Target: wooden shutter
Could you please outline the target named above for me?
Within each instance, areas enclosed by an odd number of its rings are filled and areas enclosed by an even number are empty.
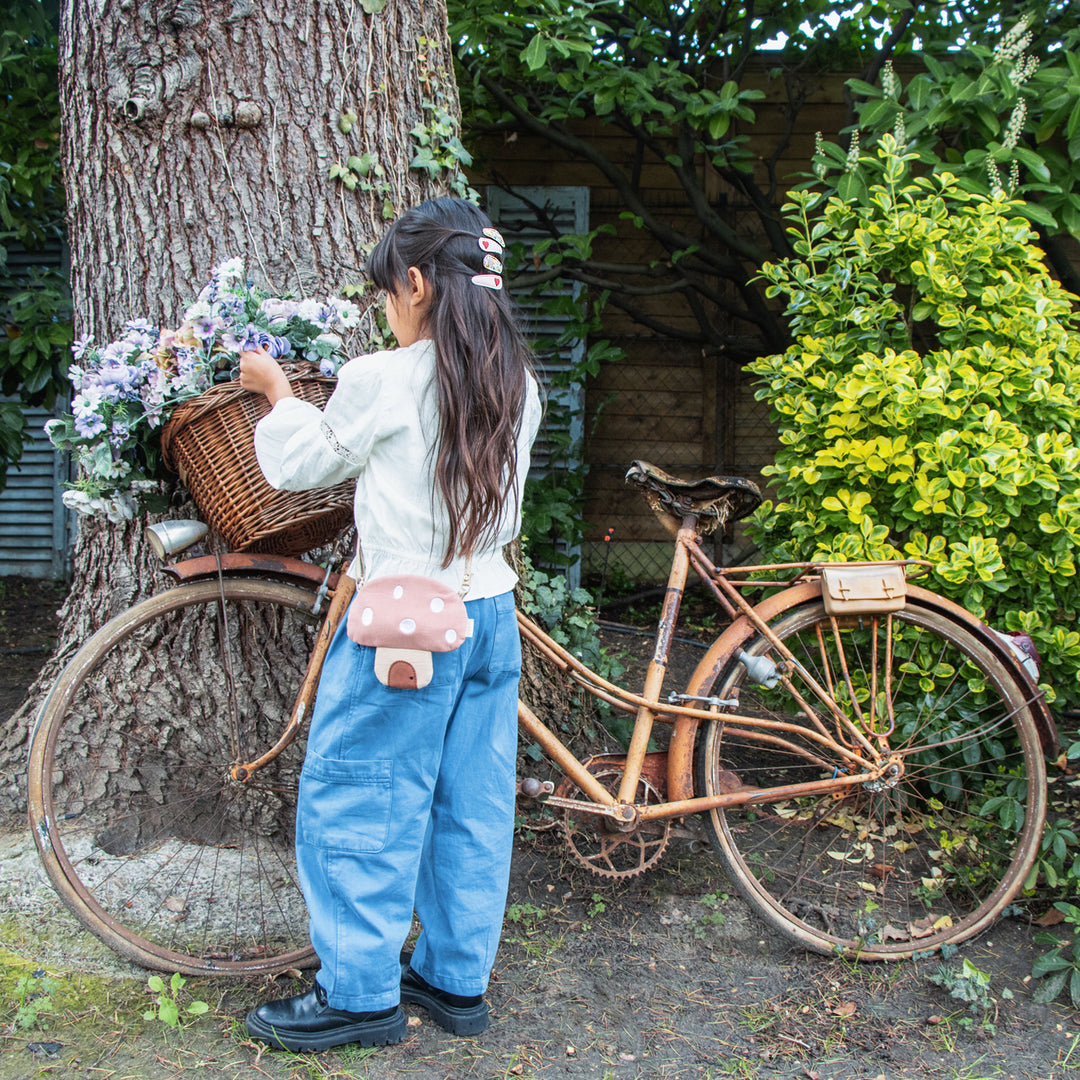
[[[43,408],[24,409],[30,439],[19,463],[8,467],[6,488],[0,495],[0,575],[15,575],[39,578],[58,578],[67,576],[70,570],[70,553],[69,512],[61,502],[62,482],[67,479],[67,462],[52,446],[44,431],[44,424],[54,414]]]
[[[72,514],[61,503],[62,484],[68,477],[68,460],[53,448],[43,430],[45,422],[65,409],[67,404],[59,401],[52,412],[42,408],[24,408],[28,441],[18,464],[9,466],[5,491],[0,492],[0,575],[15,575],[39,578],[62,578],[70,574]],[[16,276],[34,267],[53,268],[67,275],[68,255],[65,244],[55,239],[30,253],[14,242],[7,245],[8,272]]]
[[[582,186],[515,187],[512,193],[496,187],[488,187],[485,192],[487,211],[508,243],[523,242],[527,245],[551,235],[538,227],[531,204],[545,207],[560,233],[585,233],[589,227],[589,188]],[[560,429],[569,436],[574,456],[557,462],[561,467],[582,468],[581,454],[584,429],[584,386],[580,383],[563,387],[551,387],[551,380],[556,374],[570,370],[584,358],[586,342],[580,338],[564,346],[555,354],[540,355],[538,373],[548,399],[567,405],[567,424]],[[527,330],[531,338],[556,338],[564,331],[568,320],[564,317],[547,315],[539,309],[544,299],[560,295],[579,297],[582,287],[578,282],[553,282],[537,296],[514,296],[524,313]],[[542,429],[532,450],[531,476],[542,476],[553,464],[554,455],[561,452],[552,436],[553,430],[548,426]],[[580,563],[576,562],[568,575],[572,586],[579,584]]]

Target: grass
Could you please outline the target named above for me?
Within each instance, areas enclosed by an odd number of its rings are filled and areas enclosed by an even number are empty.
[[[831,1080],[994,1080],[1006,1076],[1080,1080],[1080,1038],[1069,1017],[1050,1009],[1050,1019],[1029,1009],[1030,991],[1018,988],[1026,938],[1013,922],[1007,936],[971,944],[971,962],[992,975],[994,991],[1012,984],[1017,999],[1002,1004],[997,1036],[959,1025],[971,1014],[926,978],[935,963],[882,965],[808,956],[766,931],[734,894],[724,899],[724,884],[708,854],[694,855],[676,845],[661,870],[620,884],[600,883],[573,861],[520,844],[515,853],[514,884],[490,993],[494,1024],[478,1038],[455,1039],[433,1024],[423,1010],[408,1009],[413,1023],[401,1045],[371,1050],[345,1046],[319,1055],[272,1051],[247,1039],[241,1017],[263,999],[304,991],[309,980],[190,981],[179,989],[182,1002],[205,1000],[211,1008],[178,1030],[141,1019],[156,1001],[145,973],[129,968],[122,978],[69,970],[72,965],[98,966],[103,955],[94,942],[56,917],[50,933],[72,960],[62,963],[25,959],[44,948],[36,916],[0,919],[0,940],[10,943],[0,975],[0,1080],[263,1080],[597,1080],[635,1075],[654,1080],[707,1080],[816,1074]],[[32,1028],[15,1026],[40,984],[49,991]],[[34,1055],[28,1043],[62,1043],[56,1058]]]

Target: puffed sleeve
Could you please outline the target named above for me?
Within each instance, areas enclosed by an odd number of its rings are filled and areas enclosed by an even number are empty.
[[[278,401],[269,414],[256,424],[254,442],[257,460],[269,486],[281,490],[303,490],[329,486],[360,474],[378,435],[380,419],[379,401],[381,382],[379,361],[373,357],[359,357],[344,365],[338,375],[338,385],[323,410],[313,404],[291,397]]]

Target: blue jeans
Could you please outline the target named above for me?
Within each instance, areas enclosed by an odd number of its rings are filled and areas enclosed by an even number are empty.
[[[399,1002],[400,950],[410,930],[414,907],[423,927],[411,965],[430,985],[456,994],[473,995],[485,992],[499,940],[509,876],[514,808],[518,685],[522,657],[512,593],[466,603],[474,632],[457,651],[433,655],[433,680],[423,689],[391,689],[378,682],[373,671],[374,649],[353,644],[341,623],[328,651],[313,713],[298,799],[296,851],[300,881],[309,911],[311,939],[322,965],[318,977],[332,1007],[358,1012],[391,1007]]]

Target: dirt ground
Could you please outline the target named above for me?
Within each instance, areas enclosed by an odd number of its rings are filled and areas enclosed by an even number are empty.
[[[453,1038],[411,1007],[409,1034],[403,1044],[374,1051],[347,1048],[314,1056],[265,1051],[247,1040],[240,1020],[248,1009],[268,998],[306,990],[306,976],[229,983],[191,980],[176,993],[182,1010],[196,1000],[210,1007],[174,1030],[154,1014],[157,996],[146,989],[147,973],[120,960],[80,928],[46,886],[26,827],[14,820],[0,832],[0,1080],[48,1077],[100,1080],[365,1078],[603,1080],[717,1080],[722,1077],[828,1080],[983,1080],[1080,1080],[1080,1018],[1062,1002],[1041,1006],[1032,1000],[1031,964],[1040,951],[1025,917],[1006,918],[955,956],[892,965],[856,964],[805,954],[766,928],[731,889],[710,852],[674,840],[657,869],[622,883],[603,882],[576,864],[554,834],[518,835],[503,940],[489,991],[493,1025],[479,1037]],[[5,579],[0,597],[0,719],[19,704],[44,652],[11,651],[47,647],[59,594],[40,584]],[[931,977],[956,971],[964,958],[990,977],[985,1006],[972,1010]],[[616,644],[641,654],[641,638],[622,633]]]

